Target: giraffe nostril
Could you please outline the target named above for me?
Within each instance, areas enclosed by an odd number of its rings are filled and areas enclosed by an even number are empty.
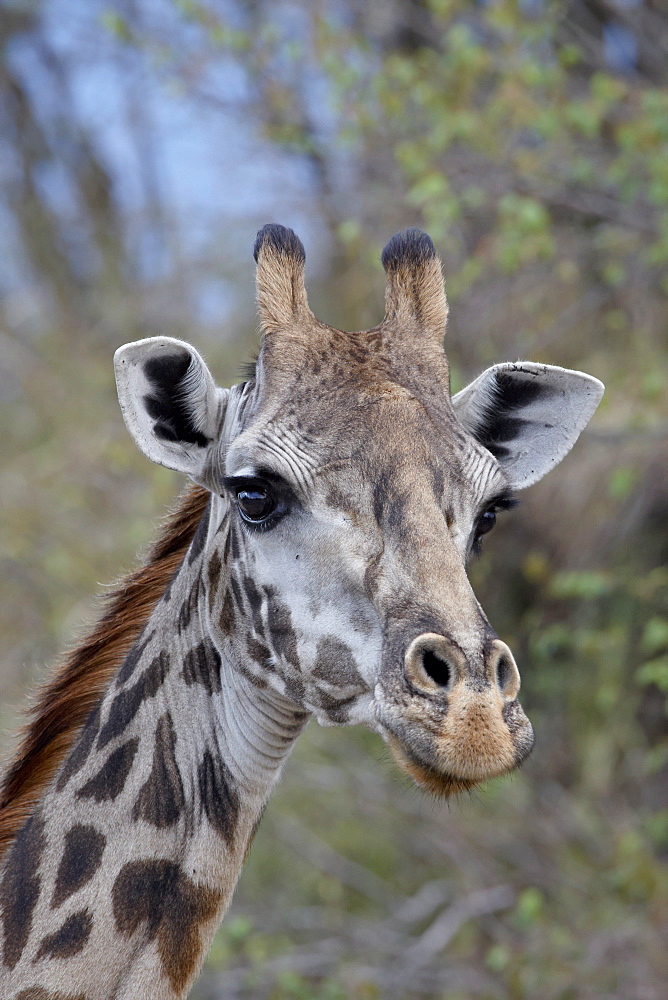
[[[415,638],[410,644],[405,655],[405,674],[408,680],[418,688],[427,692],[445,694],[450,693],[457,683],[465,677],[466,669],[466,662],[464,654],[458,647],[443,636],[436,633],[423,633]]]
[[[452,676],[452,671],[450,666],[446,660],[441,658],[431,650],[426,649],[422,651],[422,665],[426,673],[434,683],[444,688],[449,686]]]
[[[511,680],[511,665],[507,657],[503,656],[499,660],[497,666],[497,683],[500,690],[505,692]]]
[[[497,639],[493,642],[486,655],[486,673],[489,682],[495,686],[506,701],[512,701],[517,698],[520,687],[520,677],[519,672],[510,650],[502,641]]]

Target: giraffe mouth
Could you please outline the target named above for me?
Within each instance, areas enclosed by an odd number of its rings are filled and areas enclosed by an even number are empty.
[[[471,789],[478,783],[476,780],[459,778],[447,773],[440,773],[434,768],[417,761],[399,741],[396,737],[390,736],[387,741],[396,763],[419,786],[438,798],[446,798]]]
[[[478,767],[464,766],[461,770],[469,773],[457,773],[454,768],[448,769],[441,769],[420,759],[404,744],[396,736],[388,735],[387,741],[395,761],[402,770],[419,786],[438,798],[446,798],[471,789],[487,780],[505,775],[520,767],[531,751],[533,744],[533,732],[530,738],[525,736],[524,745],[518,748],[511,759],[499,759],[494,762],[486,762]]]
[[[398,766],[421,787],[438,797],[444,798],[472,788],[484,781],[502,776],[518,768],[528,756],[533,746],[534,736],[532,727],[517,700],[507,704],[502,711],[495,710],[493,705],[462,692],[462,696],[453,698],[445,718],[431,720],[417,724],[415,717],[400,722],[395,718],[393,725],[384,727],[386,740]]]

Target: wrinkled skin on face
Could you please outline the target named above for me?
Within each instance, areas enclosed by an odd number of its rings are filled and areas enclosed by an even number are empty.
[[[510,505],[510,493],[537,480],[568,451],[600,399],[601,385],[589,376],[525,362],[492,368],[453,400],[450,396],[448,367],[441,343],[447,312],[439,264],[428,236],[412,230],[391,240],[382,257],[388,277],[385,320],[377,329],[347,334],[321,324],[309,311],[303,284],[304,249],[291,231],[265,226],[256,245],[260,314],[265,333],[255,375],[245,386],[217,390],[201,358],[187,345],[164,337],[129,345],[119,363],[119,393],[127,423],[141,449],[152,459],[187,473],[212,491],[207,547],[227,570],[211,600],[211,632],[222,654],[261,686],[274,689],[327,724],[363,723],[381,734],[404,769],[423,787],[444,796],[518,767],[532,749],[533,731],[518,701],[519,674],[510,650],[494,634],[467,580],[466,563],[480,538],[493,524],[496,512]]]

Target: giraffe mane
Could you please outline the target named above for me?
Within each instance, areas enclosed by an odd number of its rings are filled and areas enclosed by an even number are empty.
[[[84,722],[101,697],[116,671],[143,628],[189,546],[204,512],[209,496],[208,491],[197,485],[186,490],[169,516],[144,565],[121,580],[104,600],[106,608],[88,636],[62,660],[53,677],[42,686],[27,713],[29,718],[21,733],[19,745],[11,758],[0,783],[0,860],[26,820],[71,748]]]

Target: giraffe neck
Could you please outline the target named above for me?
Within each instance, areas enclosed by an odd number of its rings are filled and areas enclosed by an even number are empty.
[[[11,998],[38,995],[47,1000],[122,1000],[147,996],[160,1000],[185,997],[232,895],[257,823],[284,761],[309,717],[289,700],[258,684],[235,649],[245,648],[247,623],[236,613],[236,630],[222,652],[212,641],[210,617],[222,615],[230,566],[202,566],[205,533],[212,533],[207,514],[184,562],[45,795],[8,853],[0,881],[0,912],[4,911],[4,949],[0,975],[0,996]],[[225,517],[218,531],[228,530]]]

